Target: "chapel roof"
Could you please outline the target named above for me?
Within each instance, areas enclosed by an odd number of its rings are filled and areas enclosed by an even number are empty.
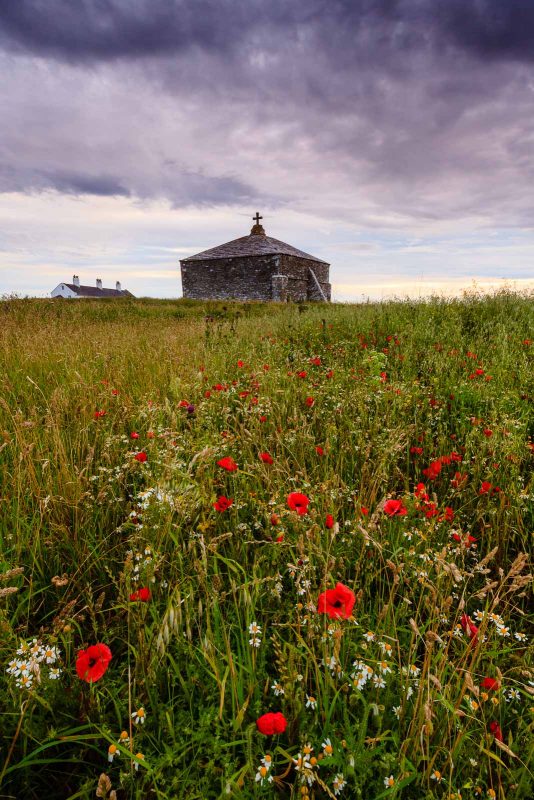
[[[323,264],[328,263],[286,243],[266,235],[263,228],[258,221],[262,218],[257,215],[258,219],[252,229],[251,234],[231,241],[182,259],[183,262],[240,257],[244,256],[285,255],[291,255]]]

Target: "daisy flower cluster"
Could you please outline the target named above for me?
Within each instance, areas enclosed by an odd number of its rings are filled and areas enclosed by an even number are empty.
[[[57,646],[45,643],[38,639],[34,638],[28,641],[22,641],[16,652],[16,657],[9,662],[6,672],[14,678],[14,682],[17,688],[29,690],[33,688],[34,684],[41,684],[43,679],[56,680],[60,677],[62,670],[60,664],[60,653]]]

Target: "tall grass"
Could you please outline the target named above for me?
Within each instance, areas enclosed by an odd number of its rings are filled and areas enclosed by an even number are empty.
[[[109,798],[158,798],[278,797],[415,798],[531,798],[533,679],[529,639],[531,580],[528,559],[533,528],[533,298],[502,292],[492,297],[354,305],[202,304],[184,301],[79,302],[10,300],[0,304],[1,414],[0,685],[0,797]],[[97,642],[109,645],[113,658],[104,676],[89,685],[75,673],[78,651]],[[340,582],[355,594],[351,617],[335,619],[317,611],[318,596]],[[57,648],[58,658],[29,667],[29,688],[21,687],[22,642]],[[288,722],[283,734],[266,738],[255,726],[261,714],[280,711]],[[304,493],[310,500],[307,514],[299,515],[287,506],[289,492]],[[407,514],[388,516],[383,505],[390,498],[401,500]],[[216,464],[227,455],[239,468],[230,473]],[[234,501],[225,512],[213,508],[221,495]],[[132,714],[142,706],[147,722],[136,725]],[[140,588],[151,589],[148,603],[138,600]]]

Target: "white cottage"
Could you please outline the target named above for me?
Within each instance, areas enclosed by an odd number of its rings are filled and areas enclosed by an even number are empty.
[[[71,283],[60,283],[51,291],[51,297],[74,298],[109,298],[134,297],[129,291],[121,288],[121,284],[117,280],[115,289],[103,288],[101,279],[96,279],[96,287],[81,285],[78,275],[74,275]]]

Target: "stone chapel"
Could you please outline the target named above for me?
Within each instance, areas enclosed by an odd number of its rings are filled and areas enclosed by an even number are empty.
[[[183,293],[184,298],[201,299],[226,299],[276,301],[281,302],[330,301],[329,264],[288,244],[267,235],[259,220],[263,219],[257,211],[250,234],[186,258],[180,261]]]

